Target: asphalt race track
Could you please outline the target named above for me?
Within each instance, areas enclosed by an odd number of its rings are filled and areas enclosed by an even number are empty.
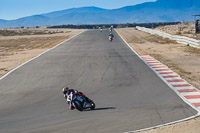
[[[107,29],[102,32],[98,30],[88,30],[32,61],[19,68],[0,81],[0,133],[120,133],[149,127],[182,119],[195,115],[197,112],[185,103],[160,79],[155,75],[153,71],[144,64],[131,50],[115,32],[113,42],[109,42],[108,37],[109,33]],[[96,103],[96,110],[80,112],[76,110],[72,111],[69,110],[62,93],[62,88],[67,85],[71,88],[77,89],[83,92]]]

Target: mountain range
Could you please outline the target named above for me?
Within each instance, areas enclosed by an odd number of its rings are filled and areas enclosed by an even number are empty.
[[[194,17],[192,15],[200,14],[200,0],[158,0],[154,2],[148,2],[132,6],[128,6],[117,9],[104,9],[96,7],[88,7],[74,8],[42,14],[25,17],[14,20],[6,20],[0,19],[0,28],[11,27],[19,27],[24,26],[28,27],[37,26],[52,25],[75,24],[107,24],[130,23],[140,23],[159,22],[163,22],[186,21],[194,21]]]

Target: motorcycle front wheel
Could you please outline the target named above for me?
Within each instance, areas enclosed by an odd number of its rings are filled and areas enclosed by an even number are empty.
[[[90,104],[91,104],[91,108],[90,106],[91,110],[93,110],[95,109],[95,104],[92,100]]]

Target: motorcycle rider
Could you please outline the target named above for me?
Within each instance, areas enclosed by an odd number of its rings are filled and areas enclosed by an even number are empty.
[[[89,101],[89,98],[84,95],[83,93],[78,91],[79,90],[69,89],[69,87],[64,87],[63,90],[64,96],[66,100],[66,101],[69,105],[69,109],[72,110],[76,108],[70,103],[72,102],[68,102],[67,99],[68,95],[70,95],[72,93],[78,96],[82,96],[84,100]]]

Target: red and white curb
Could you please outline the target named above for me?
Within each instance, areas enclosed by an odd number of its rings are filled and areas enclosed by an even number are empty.
[[[196,88],[183,79],[176,73],[171,70],[166,66],[152,57],[148,55],[144,55],[140,57],[144,60],[144,61],[160,78],[169,86],[183,99],[189,103],[194,107],[200,111],[200,91]]]

